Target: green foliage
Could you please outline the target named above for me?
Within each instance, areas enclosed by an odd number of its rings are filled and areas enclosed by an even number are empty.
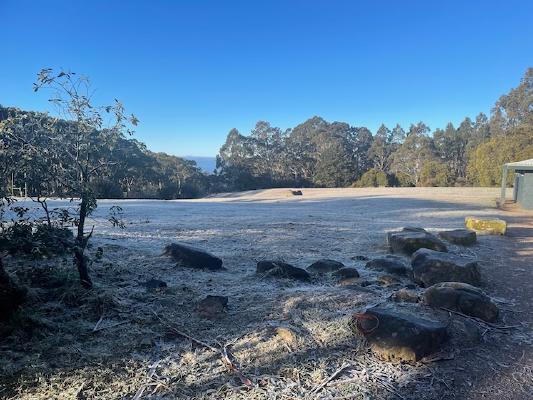
[[[413,187],[414,185],[411,176],[402,172],[397,172],[393,175],[393,179],[394,185],[392,186],[409,187]]]
[[[465,177],[467,160],[466,155],[467,144],[471,137],[473,132],[473,125],[469,117],[465,119],[457,130],[450,122],[444,131],[437,129],[433,135],[433,140],[435,147],[437,156],[445,163],[450,177],[454,179]],[[433,184],[426,182],[426,185],[433,186]]]
[[[364,173],[372,164],[367,155],[373,139],[369,129],[352,127],[345,123],[336,122],[330,123],[319,117],[314,117],[292,129],[284,132],[261,120],[248,136],[241,135],[235,128],[230,131],[217,159],[221,178],[229,189],[234,188],[242,190],[265,187],[300,186],[343,187],[348,185]]]
[[[501,185],[503,163],[533,158],[533,68],[529,68],[518,86],[500,98],[494,107],[492,116],[488,124],[489,128],[489,136],[485,135],[483,140],[478,140],[479,145],[470,150],[468,164],[468,180],[476,185],[487,186]],[[513,179],[508,179],[508,183],[512,183]]]
[[[341,144],[337,142],[333,142],[322,150],[315,166],[315,171],[313,175],[313,181],[316,186],[325,187],[344,187],[348,185],[353,178],[353,171],[351,163]]]
[[[138,119],[133,115],[127,116],[123,106],[116,98],[111,105],[97,106],[92,103],[92,91],[88,79],[73,72],[47,68],[41,70],[34,85],[34,91],[46,90],[51,93],[49,101],[57,107],[58,111],[65,119],[51,118],[44,114],[34,113],[16,113],[2,122],[0,126],[2,143],[0,156],[5,160],[11,160],[15,163],[11,166],[23,174],[26,185],[30,184],[38,202],[46,213],[48,231],[42,238],[49,237],[52,228],[46,198],[52,191],[65,198],[80,199],[76,203],[76,210],[65,209],[69,219],[76,227],[74,256],[82,284],[88,288],[92,286],[87,267],[88,261],[84,253],[93,231],[86,233],[85,228],[86,220],[97,207],[94,183],[108,169],[116,162],[111,155],[111,151],[125,136],[133,133],[130,127],[137,125]],[[31,241],[26,228],[24,238]]]
[[[398,124],[393,131],[389,130],[383,123],[374,136],[372,144],[369,149],[369,157],[373,162],[374,168],[375,168],[381,171],[388,171],[390,168],[390,164],[392,161],[392,155],[397,148],[399,143],[403,141],[405,133],[404,133],[402,128]]]
[[[85,195],[88,214],[91,210],[91,198],[162,198],[166,199],[200,197],[212,192],[242,190],[276,187],[343,187],[355,182],[362,185],[378,185],[385,184],[406,186],[427,185],[459,185],[470,184],[497,185],[501,179],[499,171],[503,162],[530,158],[531,127],[533,123],[533,68],[529,68],[517,87],[499,98],[489,118],[481,113],[473,120],[466,118],[456,127],[450,123],[443,129],[436,129],[432,134],[423,122],[412,124],[406,133],[398,124],[392,130],[381,124],[374,136],[365,127],[356,127],[340,122],[329,122],[316,116],[286,131],[260,120],[247,136],[235,129],[231,130],[217,157],[217,167],[215,175],[206,175],[191,161],[163,153],[153,153],[142,143],[129,137],[128,126],[137,124],[137,117],[125,115],[123,107],[118,101],[107,107],[96,107],[90,104],[90,96],[57,94],[53,89],[52,101],[66,110],[67,120],[53,118],[45,114],[0,107],[0,197],[9,194],[9,186],[27,187],[29,196],[44,199],[48,196],[64,197]],[[48,69],[41,72],[35,89],[50,88],[60,82],[66,87],[74,82],[84,89],[89,84],[85,78],[66,72],[55,73]],[[73,157],[75,143],[80,143],[81,160],[86,174],[76,168],[77,162]],[[103,126],[108,114],[114,122],[109,126]]]
[[[435,157],[434,147],[430,137],[427,135],[429,128],[422,121],[415,125],[411,125],[410,129],[405,140],[394,154],[391,169],[396,176],[401,178],[402,186],[415,186],[419,185],[421,170],[424,164]]]
[[[386,187],[391,186],[390,177],[384,172],[378,169],[372,168],[363,174],[359,180],[353,184],[354,187]]]
[[[533,67],[529,67],[519,85],[507,94],[501,96],[497,102],[493,110],[493,116],[501,133],[513,133],[513,129],[517,128],[522,125],[527,126],[533,126]]]
[[[473,153],[469,161],[468,170],[469,178],[475,185],[488,186],[500,185],[502,177],[502,167],[504,163],[533,158],[533,126],[524,125],[508,131],[506,135],[495,136],[478,146]],[[508,179],[508,183],[512,183],[513,179]]]
[[[72,250],[74,243],[74,237],[72,231],[63,225],[63,221],[59,219],[50,224],[43,220],[32,220],[26,216],[27,208],[13,206],[10,210],[16,216],[9,221],[2,221],[0,228],[0,252],[4,251],[10,254],[22,255],[36,259],[64,254]]]
[[[452,172],[449,166],[445,163],[433,160],[435,161],[427,161],[423,166],[420,173],[420,180],[419,182],[420,186],[438,186],[443,187],[450,186],[454,181]]]
[[[98,145],[98,159],[95,159],[96,174],[92,175],[87,184],[89,189],[95,198],[162,198],[169,199],[198,197],[210,192],[215,185],[210,178],[200,171],[195,162],[163,153],[152,153],[139,141],[118,135],[103,146]],[[65,139],[61,126],[68,125],[67,121],[55,119],[43,113],[21,111],[20,109],[0,107],[0,131],[7,134],[0,138],[0,185],[0,189],[7,194],[12,176],[16,186],[26,186],[28,195],[32,197],[65,197],[69,195],[69,188],[63,184],[66,171],[61,171],[59,166],[67,166],[66,170],[70,169],[68,159],[60,154],[60,147],[55,152],[53,147]],[[25,143],[31,143],[32,147],[27,147]],[[68,181],[72,174],[68,173]]]

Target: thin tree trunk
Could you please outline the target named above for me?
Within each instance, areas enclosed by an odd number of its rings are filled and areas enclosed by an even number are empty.
[[[51,228],[51,222],[50,213],[48,209],[48,205],[46,199],[46,198],[43,200],[41,200],[39,195],[38,194],[37,201],[41,206],[43,209],[45,213],[48,228]]]
[[[84,193],[82,196],[80,207],[80,216],[79,223],[77,229],[76,246],[74,252],[74,261],[78,269],[81,283],[84,287],[88,289],[92,287],[92,282],[89,276],[88,269],[88,260],[84,253],[86,245],[86,240],[84,235],[84,231],[85,221],[87,213],[87,199]]]

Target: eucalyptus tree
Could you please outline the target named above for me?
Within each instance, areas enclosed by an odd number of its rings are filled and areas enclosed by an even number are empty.
[[[496,103],[493,109],[493,114],[491,119],[506,131],[511,131],[521,125],[533,126],[533,67],[529,67],[526,71],[519,84],[516,88],[511,89],[510,92],[501,96]]]
[[[378,129],[373,139],[373,142],[369,150],[369,156],[373,163],[374,168],[380,171],[387,171],[390,161],[390,156],[393,150],[391,140],[392,137],[390,129],[383,124],[378,128]]]
[[[421,172],[424,164],[434,158],[434,151],[431,139],[428,135],[429,127],[422,122],[416,124],[412,124],[403,143],[393,155],[392,171],[397,175],[405,177],[405,183],[415,186],[419,185]]]
[[[93,233],[94,227],[86,233],[86,218],[97,208],[97,200],[91,182],[100,172],[116,162],[110,159],[108,150],[127,135],[133,134],[131,126],[137,126],[138,120],[134,115],[126,115],[124,106],[116,98],[111,105],[101,106],[93,105],[91,86],[88,78],[69,71],[58,71],[48,68],[41,70],[34,85],[34,91],[47,90],[51,93],[50,102],[56,106],[59,115],[62,119],[56,119],[49,137],[50,143],[45,147],[51,163],[50,167],[57,185],[61,190],[62,194],[78,201],[77,210],[73,218],[77,228],[74,260],[79,272],[81,282],[84,287],[92,287],[88,269],[88,259],[84,252]],[[111,218],[112,223],[118,223],[117,218]]]
[[[460,125],[457,130],[452,123],[448,123],[445,130],[437,129],[433,135],[433,142],[435,146],[437,154],[443,163],[448,165],[449,173],[454,179],[466,177],[466,156],[467,144],[472,135],[472,121],[467,117]]]
[[[270,122],[264,121],[258,121],[252,130],[249,139],[253,149],[255,169],[254,174],[265,178],[273,183],[281,179],[283,172],[281,169],[281,158],[283,139],[283,133],[280,128],[271,126]]]
[[[373,136],[369,129],[365,127],[355,127],[357,128],[352,128],[354,133],[352,136],[353,140],[351,146],[351,150],[353,154],[355,170],[354,173],[354,180],[360,177],[368,170],[372,167],[372,161],[369,156],[369,151],[373,143]]]
[[[249,138],[242,135],[237,129],[233,128],[229,132],[225,142],[220,149],[217,158],[217,168],[220,172],[220,175],[224,180],[228,190],[245,190],[254,188],[255,182],[254,171],[255,167],[253,147]]]

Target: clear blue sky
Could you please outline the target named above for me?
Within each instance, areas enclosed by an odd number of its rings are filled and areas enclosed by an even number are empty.
[[[63,67],[90,76],[97,91],[97,100],[104,102],[117,97],[141,120],[136,136],[154,150],[180,155],[214,156],[232,126],[247,134],[257,120],[266,120],[282,128],[291,127],[314,115],[368,127],[373,131],[383,122],[390,126],[424,120],[431,128],[442,127],[449,121],[457,123],[466,116],[474,117],[479,111],[488,112],[498,97],[516,85],[528,66],[533,66],[533,1],[410,1],[406,0],[374,1],[301,0],[263,1],[135,1],[129,0],[53,1],[0,0],[0,104],[35,110],[47,110],[46,98],[32,92],[31,85],[41,67]]]

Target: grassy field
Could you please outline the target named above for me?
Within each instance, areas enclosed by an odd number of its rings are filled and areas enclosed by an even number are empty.
[[[6,268],[30,288],[30,299],[17,316],[18,326],[0,342],[0,399],[116,399],[120,398],[247,399],[359,398],[364,399],[524,399],[533,392],[532,314],[529,307],[533,278],[533,213],[518,210],[504,211],[494,208],[499,189],[475,188],[379,188],[371,189],[303,189],[303,196],[293,196],[288,188],[225,194],[197,200],[171,201],[101,201],[89,225],[95,225],[95,236],[89,252],[93,258],[101,247],[104,255],[90,266],[96,287],[90,292],[80,288],[70,258],[49,259],[38,263],[6,257]],[[418,304],[401,306],[450,322],[451,339],[444,350],[441,361],[412,364],[392,364],[376,359],[348,327],[351,315],[371,305],[389,301],[391,293],[411,283],[404,277],[395,285],[379,284],[380,272],[365,270],[363,257],[372,258],[386,254],[385,233],[406,226],[420,226],[432,231],[464,227],[464,216],[504,218],[509,224],[508,236],[480,236],[477,244],[469,248],[451,246],[449,251],[480,260],[485,291],[494,297],[503,312],[498,325],[515,326],[511,329],[469,326],[475,322]],[[256,276],[256,261],[263,259],[281,259],[303,268],[320,258],[329,258],[356,267],[369,286],[338,287],[330,277],[316,277],[308,283]],[[191,244],[209,251],[223,259],[226,270],[218,272],[198,271],[179,267],[162,253],[165,245],[177,241]],[[230,299],[225,314],[213,320],[200,317],[196,303],[207,295],[225,295]],[[219,354],[177,334],[177,330],[214,347],[224,346],[243,375],[252,380],[252,387],[245,387],[241,378],[221,364]],[[105,211],[115,203],[123,207],[126,230],[109,227]],[[166,281],[167,289],[149,292],[143,284],[150,278]],[[313,390],[342,366],[342,372],[314,395]],[[280,326],[287,328],[286,335],[275,329]]]

